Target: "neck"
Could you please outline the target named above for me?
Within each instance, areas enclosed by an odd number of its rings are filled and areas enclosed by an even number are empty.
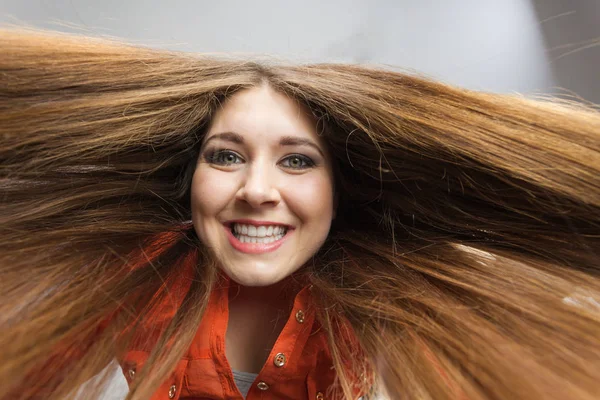
[[[285,324],[293,307],[294,298],[300,289],[299,282],[291,278],[287,278],[273,285],[261,287],[252,287],[242,286],[232,281],[229,290],[229,316],[225,346],[227,358],[232,368],[237,370],[256,373],[260,371]]]
[[[231,281],[230,296],[230,303],[238,303],[242,302],[246,304],[252,304],[260,306],[266,306],[270,308],[279,308],[286,309],[291,306],[296,294],[300,290],[300,286],[293,276],[290,276],[281,281],[271,285],[254,287],[241,285]]]

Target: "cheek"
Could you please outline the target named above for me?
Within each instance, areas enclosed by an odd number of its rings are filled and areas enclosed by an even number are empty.
[[[191,191],[191,200],[192,214],[194,220],[200,217],[207,217],[216,216],[217,213],[224,208],[235,194],[235,190],[232,179],[223,179],[222,172],[210,168],[205,166],[199,165],[193,176]]]
[[[328,176],[322,175],[307,175],[299,177],[299,179],[286,187],[286,201],[296,214],[306,222],[315,222],[316,219],[319,223],[329,224],[333,214],[333,192],[332,183]]]

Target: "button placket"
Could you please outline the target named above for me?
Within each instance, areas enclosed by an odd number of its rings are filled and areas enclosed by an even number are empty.
[[[163,386],[164,393],[166,392],[168,399],[177,399],[181,396],[184,385],[183,383],[185,375],[185,371],[189,361],[184,359],[179,362],[177,367],[172,376],[170,382],[165,382],[166,386],[167,387]]]
[[[280,370],[277,372],[270,367],[264,371],[264,376],[259,376],[258,378],[268,379],[269,383],[261,380],[256,383],[256,388],[261,391],[266,391],[271,390],[271,386],[277,383],[284,376],[283,367],[291,361],[288,358],[295,348],[304,344],[308,338],[313,319],[312,315],[307,315],[304,310],[307,305],[307,299],[308,293],[305,288],[304,292],[297,296],[292,313],[288,322],[280,334],[273,348],[275,351],[280,350],[272,356],[273,364]],[[295,339],[292,341],[286,341],[284,346],[280,341],[283,336]],[[310,326],[301,327],[294,324],[305,324],[307,322]]]

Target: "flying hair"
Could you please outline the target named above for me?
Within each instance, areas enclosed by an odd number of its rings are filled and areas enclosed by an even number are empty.
[[[302,271],[311,283],[319,322],[326,332],[338,379],[326,398],[352,399],[354,391],[386,393],[391,399],[502,399],[595,400],[600,398],[600,113],[597,106],[565,99],[479,92],[384,68],[338,64],[293,65],[280,62],[261,62],[145,48],[112,40],[32,30],[5,29],[0,32],[0,185],[2,192],[0,228],[0,398],[74,398],[85,383],[86,398],[98,398],[110,377],[104,368],[138,338],[136,332],[157,314],[173,316],[145,337],[152,353],[130,389],[127,400],[149,399],[189,348],[217,277],[217,266],[191,227],[190,185],[204,132],[219,106],[238,91],[265,83],[309,109],[335,161],[337,212],[328,240]],[[183,270],[192,271],[194,279],[182,285],[177,279]]]

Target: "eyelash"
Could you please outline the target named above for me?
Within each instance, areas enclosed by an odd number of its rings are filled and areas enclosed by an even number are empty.
[[[237,154],[237,153],[230,150],[215,150],[217,151],[208,152],[205,157],[206,161],[212,164],[222,165],[229,166],[234,164],[236,163],[228,163],[224,161],[219,161],[218,158],[224,155],[233,155],[240,159],[242,158]]]
[[[242,160],[241,156],[237,153],[231,150],[223,149],[225,150],[218,150],[206,153],[204,158],[208,163],[224,166],[229,166],[241,163],[242,162],[229,162],[219,159],[224,156],[231,155],[235,156],[238,160]],[[297,170],[301,170],[311,168],[315,166],[315,162],[310,158],[304,155],[300,154],[292,154],[285,157],[282,161],[293,159],[295,158],[299,160],[305,164],[301,167],[283,166],[286,168]]]

